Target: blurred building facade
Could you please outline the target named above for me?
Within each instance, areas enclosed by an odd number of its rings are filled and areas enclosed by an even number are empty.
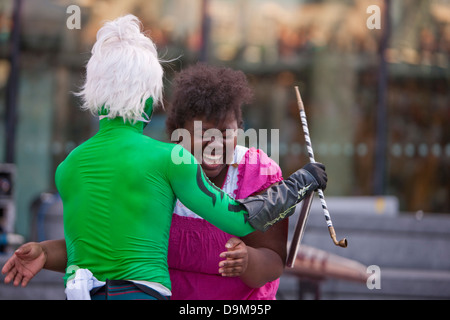
[[[198,61],[240,69],[246,73],[255,92],[255,102],[244,108],[245,128],[264,129],[279,129],[279,144],[269,146],[268,154],[279,151],[279,163],[286,176],[308,161],[298,114],[294,86],[300,86],[307,113],[316,160],[326,164],[330,180],[326,193],[331,196],[362,196],[380,194],[398,196],[402,212],[417,212],[450,213],[450,92],[450,0],[416,0],[391,1],[373,0],[320,1],[296,0],[265,1],[257,0],[129,0],[22,0],[20,15],[20,62],[14,161],[16,168],[15,179],[16,225],[17,233],[29,234],[31,204],[41,193],[54,190],[54,170],[71,150],[91,136],[97,129],[97,119],[78,110],[79,101],[70,92],[78,90],[96,33],[104,21],[129,13],[137,15],[159,48],[161,58],[165,60],[166,99],[170,102],[171,78],[176,71]],[[6,162],[6,99],[10,69],[10,35],[13,28],[14,0],[0,0],[0,163]],[[145,132],[155,138],[168,141],[164,128],[165,114],[157,112]],[[383,12],[388,8],[389,23],[381,16],[381,29],[368,29],[367,20],[373,15],[366,9],[373,4]],[[81,8],[80,29],[68,29],[66,22],[72,13],[66,10],[71,4]],[[381,143],[383,171],[377,171],[378,151]],[[386,87],[384,99],[380,99],[379,87]],[[383,38],[388,40],[386,48],[379,53]],[[376,176],[382,174],[381,185],[375,186]],[[386,74],[380,73],[382,63],[386,63]],[[386,111],[380,119],[380,107]]]

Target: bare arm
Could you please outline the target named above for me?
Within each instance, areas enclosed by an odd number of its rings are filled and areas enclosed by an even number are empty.
[[[248,254],[248,263],[246,271],[241,276],[241,280],[250,287],[260,287],[266,284],[267,282],[275,280],[281,276],[285,267],[287,232],[288,221],[284,220],[273,227],[264,233],[260,232],[256,232],[241,239],[247,244]]]
[[[65,239],[58,240],[51,240],[40,242],[40,244],[46,256],[46,260],[44,265],[44,269],[60,272],[64,273],[66,268],[67,262],[67,255]]]

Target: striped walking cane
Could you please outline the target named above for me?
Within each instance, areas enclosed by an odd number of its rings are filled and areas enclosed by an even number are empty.
[[[302,239],[306,223],[310,210],[313,197],[313,192],[308,197],[303,200],[303,204],[300,212],[298,221],[295,229],[287,259],[287,266],[293,268],[299,245]],[[312,147],[305,110],[298,87],[295,86],[296,93],[298,102],[298,106],[308,153],[310,162],[315,164],[314,153]],[[324,196],[323,190],[319,189],[317,190],[330,235],[335,245],[345,248],[347,245],[347,241],[345,238],[339,241],[337,240],[336,235]]]

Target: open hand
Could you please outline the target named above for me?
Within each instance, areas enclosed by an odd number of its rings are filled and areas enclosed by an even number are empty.
[[[43,267],[46,261],[46,255],[39,243],[31,242],[25,244],[18,248],[12,256],[6,262],[2,269],[2,274],[6,275],[4,281],[7,284],[13,281],[14,286],[22,285],[24,288],[28,283]]]

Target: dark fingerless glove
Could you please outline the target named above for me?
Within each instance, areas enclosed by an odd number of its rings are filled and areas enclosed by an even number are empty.
[[[306,164],[303,168],[313,175],[319,185],[318,188],[319,189],[325,190],[327,185],[327,175],[325,171],[325,166],[322,164],[317,162],[315,163],[310,163]]]

